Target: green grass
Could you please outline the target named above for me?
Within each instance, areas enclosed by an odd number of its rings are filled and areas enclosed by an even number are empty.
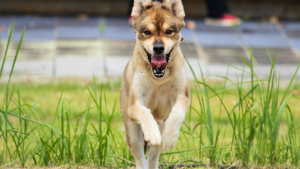
[[[59,80],[49,83],[13,82],[13,71],[18,55],[25,29],[24,28],[14,60],[8,82],[0,84],[0,145],[0,167],[29,167],[36,166],[40,167],[65,165],[72,166],[100,166],[110,168],[125,168],[134,166],[134,160],[129,151],[124,138],[125,134],[118,101],[120,84],[119,79],[105,83],[96,78],[83,84],[81,80],[67,81]],[[272,65],[268,78],[264,79],[255,74],[253,66],[255,61],[250,47],[249,53],[251,57],[250,64],[245,61],[242,76],[233,81],[225,76],[221,82],[208,81],[204,78],[200,65],[199,70],[202,76],[191,81],[191,106],[186,115],[186,119],[181,128],[181,133],[176,147],[170,152],[163,152],[160,158],[160,163],[165,164],[166,168],[174,164],[181,164],[188,165],[193,164],[200,165],[205,164],[211,167],[220,166],[227,166],[260,167],[264,166],[275,167],[288,167],[295,168],[299,165],[300,157],[299,131],[300,125],[300,115],[299,96],[290,94],[292,90],[299,90],[299,83],[293,83],[295,74],[287,86],[281,86],[280,76],[276,75],[275,66],[276,56],[269,58]],[[6,57],[5,53],[0,71],[0,78],[3,73]],[[6,50],[8,50],[10,41],[14,26],[9,37]],[[244,78],[245,73],[251,75],[249,80]],[[228,69],[236,69],[228,63]],[[299,70],[299,65],[295,73]]]

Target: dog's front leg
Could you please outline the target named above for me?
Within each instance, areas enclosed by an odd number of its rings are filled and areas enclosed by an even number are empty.
[[[190,99],[187,96],[183,95],[179,95],[173,108],[172,109],[170,114],[165,123],[162,135],[162,150],[166,150],[170,152],[171,148],[175,147],[176,143],[178,139],[180,128],[185,118],[185,115],[188,109],[190,103]]]
[[[143,99],[136,99],[134,98],[139,98],[137,93],[133,97],[133,93],[130,94],[129,104],[132,106],[129,106],[128,110],[128,114],[129,118],[131,121],[131,123],[134,123],[140,127],[143,133],[144,139],[144,140],[142,140],[143,136],[140,141],[144,142],[145,139],[146,142],[147,140],[149,145],[153,146],[157,146],[161,145],[161,140],[162,140],[158,125],[155,120],[152,114],[151,113],[150,109],[146,108],[143,104],[144,103]],[[148,169],[149,167],[144,155],[144,153],[143,146],[135,145],[137,144],[132,144],[130,150],[136,161],[136,168],[139,169]],[[134,141],[133,138],[128,138],[130,143],[130,140],[133,140],[132,142],[135,142]]]
[[[144,140],[149,142],[147,143],[152,146],[157,146],[161,145],[161,141],[162,139],[161,134],[159,130],[159,127],[154,118],[152,114],[151,115],[151,110],[142,105],[140,101],[138,100],[137,99],[133,105],[129,107],[128,112],[128,114],[130,118],[132,121],[137,123],[140,125],[144,135]]]
[[[148,163],[149,169],[158,169],[158,165],[159,157],[161,153],[161,146],[149,146],[148,157]],[[156,121],[159,126],[159,127],[161,134],[164,126],[164,121],[162,120],[156,120]]]

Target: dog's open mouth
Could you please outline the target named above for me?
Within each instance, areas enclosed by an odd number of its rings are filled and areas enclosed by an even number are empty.
[[[152,68],[152,72],[154,76],[154,77],[158,78],[162,78],[165,74],[165,69],[169,60],[170,54],[172,50],[166,55],[152,55],[150,54],[146,51],[148,57],[149,63],[150,63]]]

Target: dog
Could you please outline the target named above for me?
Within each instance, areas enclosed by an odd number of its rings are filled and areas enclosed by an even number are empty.
[[[184,64],[184,58],[179,46],[182,39],[180,31],[185,25],[184,20],[185,14],[181,0],[165,0],[161,2],[149,0],[135,0],[134,5],[132,9],[133,25],[136,31],[136,44],[133,55],[127,64],[123,72],[120,93],[120,104],[126,132],[126,141],[132,154],[135,159],[137,169],[158,169],[158,164],[159,156],[162,150],[170,150],[175,146],[179,136],[180,128],[190,104],[190,92],[189,85]],[[146,141],[149,145],[148,158],[146,161],[144,147]]]

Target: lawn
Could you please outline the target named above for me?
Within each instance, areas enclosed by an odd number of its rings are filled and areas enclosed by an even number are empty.
[[[23,165],[28,166],[47,166],[74,165],[103,166],[115,168],[131,166],[134,162],[128,150],[124,140],[125,132],[119,106],[119,97],[120,79],[115,79],[105,83],[101,80],[85,80],[85,85],[81,79],[66,79],[48,83],[26,82],[12,83],[9,91],[12,93],[8,109],[11,114],[20,115],[23,119],[8,115],[8,120],[12,126],[7,126],[8,137],[6,146],[0,148],[2,165],[15,166]],[[166,164],[178,163],[187,165],[192,163],[199,164],[210,164],[210,153],[215,154],[214,160],[217,165],[242,165],[243,158],[243,141],[233,137],[234,129],[241,131],[236,131],[236,135],[241,134],[242,139],[248,139],[249,133],[250,117],[245,113],[236,111],[235,128],[231,124],[225,109],[220,106],[221,102],[213,91],[209,91],[213,133],[213,140],[218,141],[214,152],[210,152],[209,132],[206,127],[201,110],[195,87],[191,87],[192,102],[191,109],[187,114],[185,122],[181,129],[181,135],[176,147],[170,152],[162,154],[160,162]],[[289,128],[291,115],[286,111],[282,116],[278,136],[278,142],[276,146],[279,152],[265,152],[260,162],[256,160],[254,155],[262,154],[261,150],[255,150],[255,146],[259,144],[257,139],[253,139],[253,145],[248,165],[256,165],[267,166],[271,165],[270,156],[276,156],[283,161],[277,160],[274,165],[292,165],[292,158],[289,151]],[[239,100],[238,91],[229,84],[222,100],[227,109],[232,109]],[[292,96],[288,103],[291,113],[300,111],[298,96]],[[98,129],[99,112],[89,90],[95,95],[93,91],[97,91],[97,102],[103,116],[101,134]],[[209,86],[218,93],[224,93],[223,82],[207,82]],[[5,103],[6,83],[1,83],[0,88],[0,103]],[[296,113],[292,116],[295,122],[294,128],[299,127],[300,114]],[[2,118],[0,145],[5,145],[3,122]],[[102,138],[102,144],[104,150],[102,158],[103,162],[100,161],[100,144]],[[284,90],[279,90],[279,98],[283,98]],[[264,145],[264,151],[269,151],[271,145]],[[299,138],[299,130],[296,130],[294,139]],[[265,144],[271,144],[270,139],[266,136]],[[297,91],[297,85],[293,85],[291,91]],[[258,98],[261,93],[254,93],[254,98]],[[100,92],[102,92],[102,106],[100,102]],[[293,149],[300,144],[295,141]],[[43,125],[25,120],[30,119]],[[198,92],[199,95],[205,95],[205,92]],[[245,126],[246,132],[242,133]]]
[[[46,167],[65,166],[76,167],[80,166],[114,168],[126,168],[134,166],[134,160],[124,139],[125,133],[119,106],[119,99],[120,79],[57,79],[47,83],[35,82],[13,82],[15,76],[12,71],[8,83],[0,83],[0,167]],[[251,168],[264,167],[287,167],[294,168],[299,165],[300,157],[299,130],[300,126],[299,83],[293,81],[296,75],[288,82],[282,83],[276,73],[275,68],[275,60],[270,55],[271,68],[269,78],[263,79],[255,74],[253,66],[254,59],[250,48],[251,59],[250,63],[245,62],[245,68],[249,68],[250,72],[242,71],[251,75],[251,79],[244,79],[243,76],[235,80],[225,77],[220,81],[210,81],[208,77],[200,76],[190,81],[191,91],[191,105],[181,129],[180,136],[176,146],[171,152],[163,152],[160,157],[160,163],[163,169],[172,166],[191,166],[195,168],[223,166],[227,167],[238,166]],[[5,63],[6,54],[1,65],[0,80],[3,66]],[[17,59],[18,49],[12,69]],[[234,69],[229,64],[228,69]]]

